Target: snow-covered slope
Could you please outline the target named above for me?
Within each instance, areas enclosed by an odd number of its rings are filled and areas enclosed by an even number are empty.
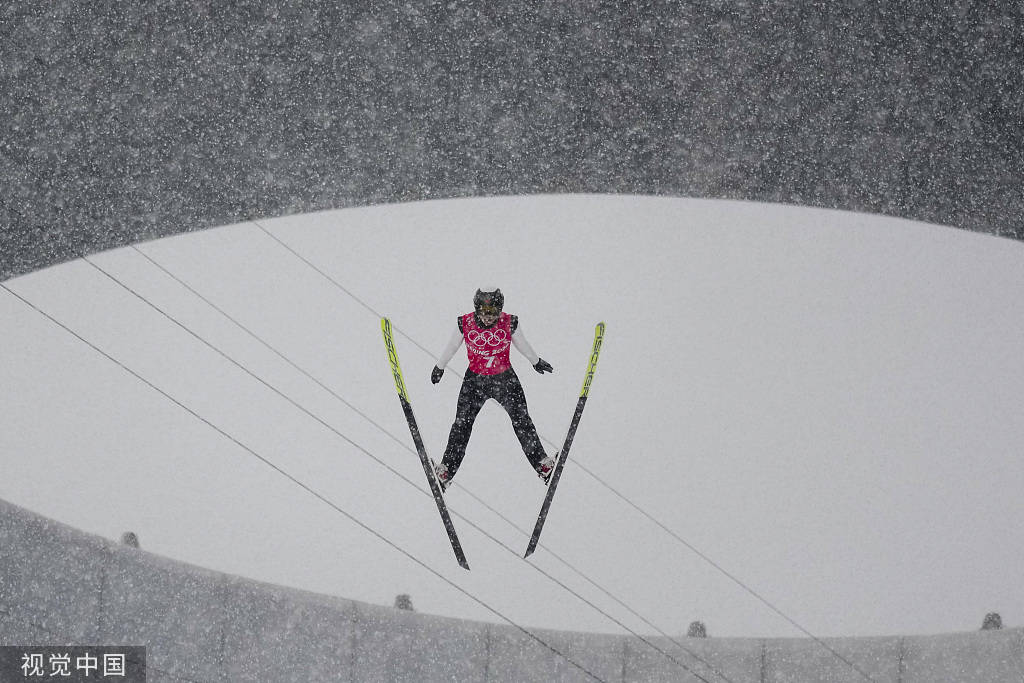
[[[12,398],[5,404],[0,498],[109,539],[132,528],[146,550],[231,574],[381,605],[407,592],[420,612],[500,623],[615,634],[680,634],[697,618],[716,636],[803,636],[779,611],[819,637],[935,633],[974,629],[985,612],[999,610],[1008,625],[1024,619],[1017,569],[1024,564],[1024,511],[1010,503],[1024,486],[1021,418],[1024,244],[925,224],[863,215],[746,203],[611,196],[537,196],[389,205],[247,223],[143,244],[34,273],[4,284],[154,385],[149,386],[5,291],[0,298],[6,345],[0,381]],[[434,359],[478,285],[499,283],[535,349],[556,368],[542,377],[516,356],[535,421],[552,451],[562,439],[581,383],[594,324],[603,319],[609,331],[591,398],[537,556],[520,558],[544,490],[528,468],[502,410],[487,405],[479,418],[463,469],[448,495],[473,571],[455,566],[419,469],[389,375],[377,318],[391,316],[414,406],[432,454],[440,454],[454,411],[461,357],[436,388],[428,382]],[[347,513],[410,554],[403,554],[351,520]],[[261,339],[262,344],[210,306],[211,302]]]

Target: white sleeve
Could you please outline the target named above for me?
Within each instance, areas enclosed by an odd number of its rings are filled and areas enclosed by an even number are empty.
[[[513,343],[516,349],[530,361],[531,365],[536,365],[540,359],[527,340],[522,330],[522,326],[518,325],[516,330],[512,336]]]
[[[444,369],[463,342],[463,333],[456,327],[448,343],[438,357],[437,362],[437,367]]]

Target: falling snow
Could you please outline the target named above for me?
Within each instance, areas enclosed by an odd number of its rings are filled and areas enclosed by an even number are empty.
[[[57,1],[0,3],[0,281],[92,252],[155,237],[241,221],[343,207],[425,199],[545,193],[610,193],[739,199],[874,212],[1024,240],[1024,16],[1019,3],[904,3],[711,0],[707,2],[546,0],[535,3],[434,2],[336,3],[191,0],[120,3]],[[472,666],[479,662],[427,653],[389,660],[388,653],[421,646],[422,616],[248,583],[181,567],[32,517],[0,501],[0,539],[38,551],[46,570],[30,577],[32,562],[0,557],[0,594],[21,591],[0,613],[2,635],[27,642],[41,634],[118,639],[118,608],[153,628],[160,648],[185,631],[191,636],[173,674],[215,678],[221,674],[220,649],[248,645],[265,660],[233,662],[237,679],[302,668],[301,663],[273,661],[274,648],[338,621],[338,642],[305,641],[322,663],[338,653],[377,676],[413,680],[422,672]],[[859,653],[898,677],[924,662],[944,675],[974,666],[1004,666],[1019,675],[1019,629],[995,634],[859,642]],[[428,616],[434,629],[451,629],[497,678],[518,666],[580,677],[580,672],[515,630],[482,630]],[[750,641],[751,671],[821,672],[822,650]],[[597,666],[614,673],[645,664],[630,643]],[[562,634],[552,640],[583,653],[604,636]],[[279,618],[257,633],[230,630],[275,609]],[[93,599],[116,616],[108,624],[88,613]],[[975,663],[994,643],[1014,654]]]
[[[242,220],[353,205],[428,198],[522,193],[609,192],[752,199],[876,212],[1024,238],[1024,124],[1024,42],[1019,4],[955,2],[938,10],[920,3],[892,7],[878,3],[705,2],[386,3],[221,3],[195,0],[122,6],[107,3],[11,2],[0,7],[0,105],[3,115],[0,169],[6,190],[0,204],[0,279],[92,251],[154,236]]]

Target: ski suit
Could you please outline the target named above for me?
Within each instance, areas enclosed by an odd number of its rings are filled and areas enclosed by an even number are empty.
[[[497,400],[509,415],[516,435],[531,466],[536,470],[546,455],[529,412],[522,385],[510,362],[510,348],[513,344],[534,366],[540,360],[519,328],[517,316],[502,312],[494,324],[484,327],[474,312],[459,317],[457,330],[438,359],[437,368],[444,368],[461,345],[465,342],[469,363],[458,399],[455,419],[450,432],[442,463],[453,478],[462,462],[475,420],[484,403],[489,399]]]

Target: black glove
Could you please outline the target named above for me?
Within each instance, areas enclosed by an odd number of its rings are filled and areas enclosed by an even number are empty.
[[[542,359],[539,359],[537,363],[533,366],[535,370],[539,373],[543,374],[545,372],[553,372],[553,369],[551,365]]]
[[[435,384],[439,383],[443,375],[444,369],[439,367],[435,366],[432,372],[431,377],[431,383]]]

